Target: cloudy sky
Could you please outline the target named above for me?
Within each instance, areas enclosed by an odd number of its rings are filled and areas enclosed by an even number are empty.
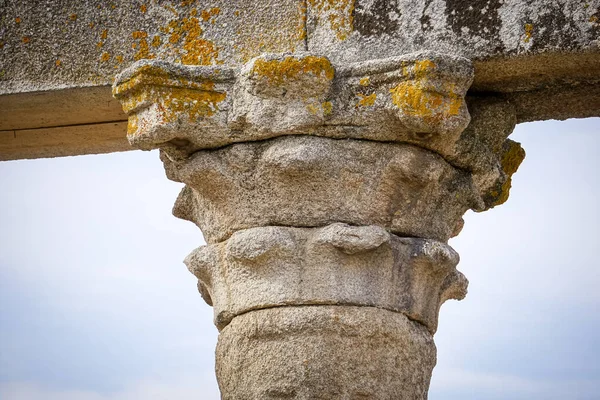
[[[166,180],[156,152],[132,152],[115,154],[0,163],[0,400],[217,400],[219,396],[213,370],[217,331],[212,324],[212,311],[197,294],[195,280],[181,262],[190,251],[204,242],[194,224],[171,217],[170,210],[181,185]],[[443,306],[436,340],[438,347],[438,365],[433,373],[430,400],[568,399],[573,400],[596,400],[600,398],[600,266],[600,118],[519,125],[512,137],[524,145],[528,156],[514,179],[510,200],[505,205],[481,214],[467,213],[465,229],[449,243],[462,255],[459,267],[470,280],[469,294],[463,302],[450,301]]]

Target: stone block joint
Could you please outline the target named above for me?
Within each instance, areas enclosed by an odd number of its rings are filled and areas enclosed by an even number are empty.
[[[214,321],[221,334],[217,348],[217,375],[223,399],[399,399],[425,399],[436,355],[433,341],[440,305],[448,299],[462,299],[466,294],[467,280],[456,268],[460,257],[446,242],[461,231],[466,210],[484,211],[507,200],[511,176],[525,156],[519,144],[507,139],[517,121],[511,104],[496,98],[465,99],[474,76],[469,59],[429,51],[345,65],[335,65],[322,55],[304,52],[260,55],[238,69],[227,67],[186,66],[154,61],[138,62],[118,76],[112,90],[129,116],[128,139],[140,149],[159,148],[168,178],[186,184],[175,203],[174,215],[195,223],[203,232],[208,244],[193,251],[184,262],[198,280],[199,292],[214,309]]]

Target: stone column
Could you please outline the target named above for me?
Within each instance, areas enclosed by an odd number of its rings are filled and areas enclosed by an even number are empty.
[[[268,54],[253,59],[240,70],[224,67],[186,66],[156,61],[140,61],[119,75],[112,90],[129,115],[129,142],[142,149],[159,148],[168,178],[186,184],[175,203],[174,215],[193,222],[203,231],[207,244],[193,251],[184,262],[197,278],[200,294],[214,309],[214,322],[220,332],[216,353],[218,382],[224,399],[425,399],[436,358],[434,339],[440,305],[447,299],[461,299],[466,295],[467,279],[455,269],[460,257],[446,242],[461,231],[466,210],[483,211],[506,200],[511,177],[525,155],[518,144],[507,139],[515,124],[515,110],[500,98],[464,98],[473,78],[473,67],[468,59],[429,52],[418,53],[347,65],[332,65],[327,58],[314,54]]]

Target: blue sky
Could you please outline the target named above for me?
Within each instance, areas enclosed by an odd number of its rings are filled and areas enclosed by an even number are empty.
[[[182,263],[183,258],[203,241],[200,231],[191,223],[171,217],[171,209],[181,185],[167,180],[156,152],[129,152],[116,154],[0,163],[0,398],[4,400],[106,400],[219,399],[213,362],[217,331],[212,324],[212,309],[204,304],[196,290],[195,280]],[[600,119],[520,124],[512,137],[524,145],[528,156],[514,178],[511,197],[505,205],[481,214],[467,213],[464,231],[449,243],[462,255],[459,268],[470,280],[469,294],[463,302],[450,301],[442,307],[436,342],[438,346],[438,365],[434,371],[429,399],[436,400],[556,399],[591,400],[600,399],[600,264],[597,253],[600,248]]]

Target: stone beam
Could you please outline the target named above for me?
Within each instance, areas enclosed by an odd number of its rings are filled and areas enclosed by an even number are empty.
[[[162,1],[158,2],[49,0],[42,2],[9,0],[2,3],[0,31],[0,160],[82,154],[123,150],[128,148],[124,138],[107,138],[104,124],[121,122],[127,119],[110,95],[110,85],[119,71],[137,60],[154,59],[193,65],[219,65],[238,68],[262,53],[309,51],[324,55],[337,65],[384,58],[426,50],[465,57],[473,62],[476,74],[468,95],[493,94],[515,104],[518,122],[600,115],[600,98],[597,94],[600,77],[600,0],[578,1],[560,0],[549,3],[544,0],[401,0],[395,1],[347,0],[332,2],[321,0],[260,0]],[[37,139],[41,137],[55,136],[49,143]],[[82,126],[77,136],[70,133]]]
[[[214,309],[214,323],[220,332],[216,353],[216,372],[223,399],[425,399],[437,355],[432,335],[437,331],[439,307],[447,300],[465,298],[468,280],[455,268],[460,257],[446,242],[461,231],[466,210],[484,211],[507,200],[511,177],[525,156],[519,144],[508,139],[516,123],[516,108],[503,98],[490,96],[465,98],[475,72],[471,61],[463,57],[428,51],[336,65],[325,56],[306,52],[267,54],[252,59],[241,68],[221,66],[188,66],[161,61],[139,61],[118,76],[112,90],[129,116],[128,139],[137,149],[159,148],[168,178],[186,184],[175,203],[174,214],[199,226],[208,244],[193,251],[184,262],[196,277],[200,294]]]

